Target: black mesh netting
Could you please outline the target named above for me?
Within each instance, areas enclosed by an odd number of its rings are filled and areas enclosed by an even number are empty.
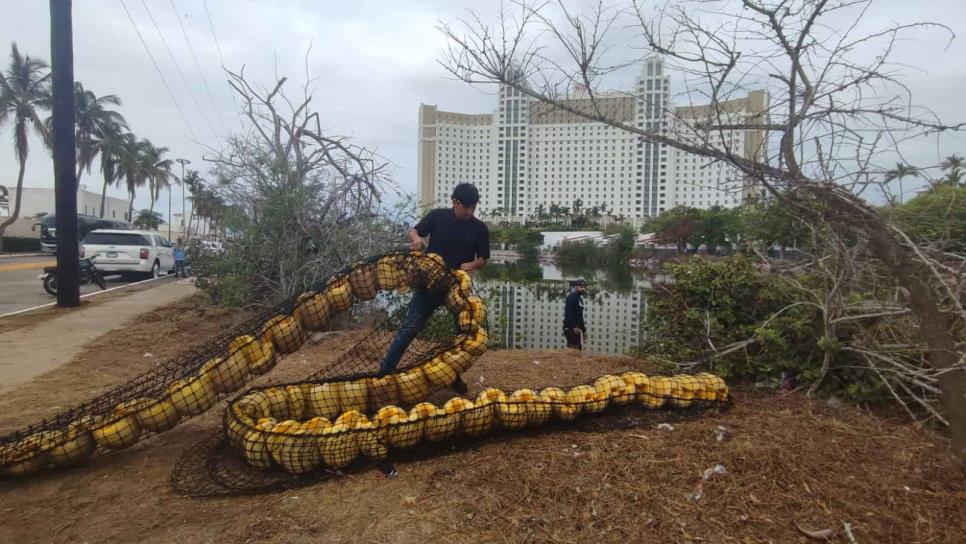
[[[325,328],[332,318],[357,303],[375,299],[380,291],[408,289],[414,293],[409,312],[393,329],[377,329],[333,362],[303,381],[255,388],[231,399],[223,417],[223,430],[188,452],[171,475],[176,488],[190,495],[248,493],[281,488],[328,477],[368,461],[383,464],[389,459],[430,454],[443,443],[453,447],[502,432],[532,432],[555,425],[587,425],[577,420],[611,410],[709,407],[727,401],[728,387],[715,375],[647,376],[637,372],[601,376],[589,383],[566,388],[522,389],[507,392],[488,387],[472,398],[457,396],[438,406],[426,401],[436,390],[465,387],[458,377],[487,349],[486,310],[482,300],[472,295],[469,274],[448,270],[437,255],[393,253],[359,262],[294,300],[227,332],[209,344],[209,349],[192,351],[76,408],[0,439],[0,471],[7,476],[25,475],[44,469],[83,463],[97,453],[129,447],[146,434],[162,432],[210,408],[218,398],[240,389],[247,381],[272,369],[281,356],[299,350],[309,333]],[[378,372],[382,361],[398,336],[405,343],[416,337],[426,318],[438,307],[446,307],[457,325],[453,332],[431,341],[416,339],[394,368]]]
[[[445,304],[458,304],[456,311],[474,311],[471,302],[450,292],[453,285],[469,289],[469,275],[447,270],[438,256],[413,253],[390,253],[358,262],[296,298],[225,331],[202,348],[187,351],[167,362],[78,406],[37,423],[0,437],[0,476],[23,476],[45,469],[83,464],[95,455],[129,447],[145,436],[169,430],[185,419],[205,412],[221,397],[235,392],[248,381],[271,370],[282,356],[298,350],[310,332],[324,329],[333,318],[356,303],[374,299],[380,291],[419,289]],[[353,357],[344,357],[326,371],[329,376],[345,376],[372,371],[371,361],[380,359],[386,348],[385,343],[363,342],[353,350]],[[430,357],[448,344],[417,345],[401,360],[400,369]]]
[[[182,495],[198,498],[271,493],[321,483],[331,479],[372,468],[373,462],[362,455],[342,469],[321,468],[302,474],[292,474],[280,469],[267,470],[251,467],[222,434],[212,434],[184,452],[177,462],[170,478],[171,486]],[[530,427],[510,433],[498,428],[483,436],[461,436],[442,445],[438,443],[423,441],[410,448],[392,452],[391,459],[377,463],[384,469],[398,465],[457,453],[477,448],[490,441],[519,439],[560,430],[594,433],[650,427],[663,423],[672,423],[699,416],[709,408],[727,409],[728,404],[698,402],[686,409],[641,410],[631,406],[619,408],[612,406],[605,411],[606,417],[582,418],[567,422],[552,420],[541,427]]]

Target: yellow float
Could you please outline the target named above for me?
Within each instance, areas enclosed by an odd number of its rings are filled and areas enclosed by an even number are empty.
[[[208,411],[220,397],[235,393],[248,381],[271,370],[283,356],[299,351],[311,332],[323,330],[338,313],[348,310],[354,302],[374,299],[380,291],[412,288],[431,289],[443,296],[460,329],[454,340],[395,373],[377,378],[375,373],[253,389],[230,400],[222,421],[227,442],[249,465],[262,469],[278,468],[293,474],[303,474],[324,467],[339,469],[362,457],[379,461],[399,450],[466,437],[478,437],[501,430],[514,431],[599,414],[609,407],[635,406],[653,409],[667,405],[680,408],[727,401],[730,392],[723,379],[714,375],[649,376],[636,372],[602,376],[585,385],[506,391],[487,387],[472,399],[455,396],[439,406],[428,401],[433,392],[449,388],[487,349],[486,310],[483,300],[473,294],[469,273],[448,270],[440,257],[414,252],[388,254],[353,265],[322,286],[297,296],[291,306],[285,306],[244,330],[227,335],[208,350],[147,373],[82,406],[24,430],[0,438],[0,476],[11,477],[32,474],[44,469],[82,464],[99,452],[129,448],[146,434],[166,432],[185,419]]]

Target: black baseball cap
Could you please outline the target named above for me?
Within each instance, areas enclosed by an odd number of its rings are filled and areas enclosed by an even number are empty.
[[[463,206],[471,208],[476,206],[481,198],[476,187],[470,183],[460,183],[453,189],[452,198],[458,200]]]
[[[584,279],[577,279],[572,282],[572,286],[582,286],[586,287],[587,283]]]

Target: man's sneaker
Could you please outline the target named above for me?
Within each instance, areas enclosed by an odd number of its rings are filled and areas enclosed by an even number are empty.
[[[467,395],[468,391],[468,387],[466,383],[462,379],[462,378],[458,376],[452,385],[453,390],[458,394],[462,396]]]
[[[398,476],[398,472],[392,464],[385,462],[377,462],[377,467],[387,478],[392,479],[396,478]]]

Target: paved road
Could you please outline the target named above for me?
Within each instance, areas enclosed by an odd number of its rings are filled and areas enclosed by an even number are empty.
[[[42,282],[38,279],[44,266],[51,266],[55,264],[53,257],[10,257],[0,259],[0,315],[49,303],[54,302],[55,298],[47,294],[42,287]],[[138,280],[122,281],[120,276],[110,276],[106,278],[108,288],[114,287]],[[81,286],[81,295],[100,290],[95,284]]]

